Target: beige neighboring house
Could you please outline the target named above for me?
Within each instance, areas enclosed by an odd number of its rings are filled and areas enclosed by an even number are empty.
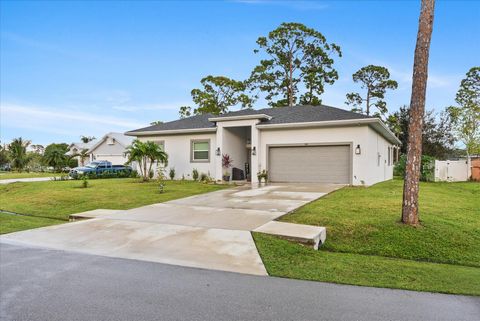
[[[100,139],[95,141],[95,143],[90,147],[88,152],[90,156],[91,161],[108,161],[115,165],[122,165],[126,163],[128,159],[126,155],[126,148],[133,142],[133,138],[125,135],[121,133],[111,132],[105,135]]]
[[[79,142],[78,142],[70,144],[69,149],[69,150],[66,154],[67,156],[78,155],[74,157],[78,160],[79,167],[87,164],[92,161],[91,156],[90,154],[82,159],[78,154],[80,154],[82,150],[87,150],[87,151],[95,144],[97,140],[95,139],[87,143]]]
[[[247,109],[220,115],[199,115],[129,131],[126,135],[133,136],[143,141],[154,141],[161,145],[169,156],[169,167],[175,167],[177,177],[190,177],[193,169],[211,176],[217,180],[221,180],[224,170],[222,166],[222,154],[228,154],[233,160],[233,166],[245,174],[249,174],[252,182],[257,182],[257,172],[267,170],[269,182],[333,183],[357,185],[370,185],[387,180],[392,179],[395,160],[400,142],[380,119],[324,105],[321,106],[302,106],[271,108],[257,110]]]

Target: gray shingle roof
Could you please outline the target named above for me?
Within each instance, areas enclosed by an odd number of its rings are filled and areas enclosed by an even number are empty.
[[[268,108],[256,110],[252,109],[245,109],[220,115],[215,115],[209,114],[203,115],[199,115],[142,128],[131,131],[128,133],[155,131],[179,130],[186,129],[214,128],[216,124],[207,120],[212,117],[219,118],[235,116],[241,116],[261,114],[265,114],[273,117],[269,120],[262,121],[262,124],[281,124],[325,121],[340,120],[363,119],[371,117],[342,109],[329,106],[322,105],[320,106],[302,106],[286,107]]]

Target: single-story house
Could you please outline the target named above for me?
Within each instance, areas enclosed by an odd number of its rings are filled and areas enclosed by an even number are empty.
[[[126,163],[129,157],[125,154],[126,152],[126,148],[133,142],[133,138],[125,135],[121,133],[111,132],[105,135],[100,139],[95,142],[89,149],[88,153],[91,155],[91,161],[98,161],[102,160],[111,162],[114,165],[122,165]]]
[[[89,154],[86,156],[82,158],[79,154],[84,150],[88,150],[95,144],[97,140],[95,139],[87,143],[82,142],[78,142],[72,143],[69,145],[69,149],[66,154],[67,156],[78,155],[74,157],[78,160],[79,167],[80,166],[82,166],[88,163],[92,160],[90,155]]]
[[[224,170],[222,166],[222,154],[228,154],[233,160],[233,167],[243,170],[245,174],[249,174],[253,183],[258,182],[256,173],[266,169],[268,173],[268,181],[276,182],[335,183],[357,185],[370,185],[392,178],[394,161],[399,140],[380,119],[332,107],[323,106],[301,106],[259,109],[248,109],[217,115],[199,115],[129,131],[125,134],[145,141],[150,140],[162,145],[169,157],[169,167],[175,167],[177,177],[190,177],[193,169],[210,175],[217,180],[221,180]]]

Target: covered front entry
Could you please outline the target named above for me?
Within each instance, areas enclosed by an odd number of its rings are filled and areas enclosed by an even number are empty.
[[[349,184],[351,183],[351,149],[350,145],[319,145],[315,146],[269,146],[268,159],[269,181],[274,182],[291,182]]]

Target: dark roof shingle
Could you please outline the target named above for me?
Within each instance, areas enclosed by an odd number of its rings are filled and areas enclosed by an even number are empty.
[[[372,118],[372,117],[338,108],[323,105],[317,106],[306,106],[281,107],[260,109],[258,110],[252,109],[245,109],[220,115],[215,115],[209,114],[192,116],[187,118],[172,121],[130,131],[129,133],[155,131],[164,131],[173,130],[192,129],[211,128],[215,128],[215,123],[208,120],[210,117],[221,118],[235,116],[240,116],[261,114],[265,114],[273,117],[269,120],[262,121],[262,124],[280,124],[341,120]]]

